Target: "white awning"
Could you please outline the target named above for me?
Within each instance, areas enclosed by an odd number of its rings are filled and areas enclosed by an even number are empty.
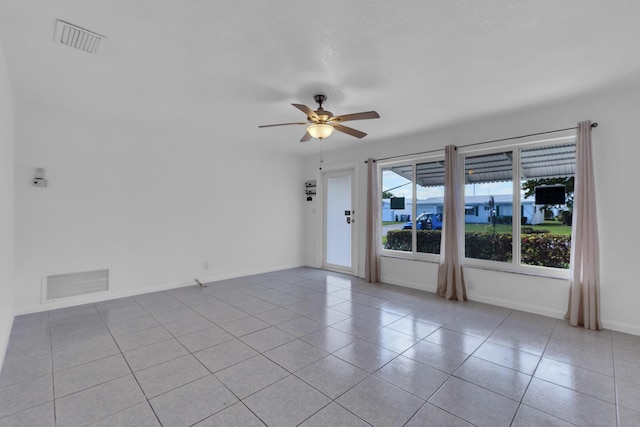
[[[521,151],[521,164],[522,180],[564,177],[574,176],[575,172],[575,144],[565,144],[565,145],[526,149]],[[503,152],[485,155],[466,157],[465,168],[465,184],[512,181],[513,177],[513,161],[511,152]],[[437,162],[420,163],[416,164],[416,184],[425,187],[444,186],[444,161]],[[412,180],[413,173],[411,164],[387,168],[406,179]]]

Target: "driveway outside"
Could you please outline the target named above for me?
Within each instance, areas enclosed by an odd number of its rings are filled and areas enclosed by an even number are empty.
[[[400,230],[403,228],[404,224],[403,222],[401,223],[386,225],[385,224],[382,228],[382,235],[385,236],[386,236],[388,231],[395,230]]]

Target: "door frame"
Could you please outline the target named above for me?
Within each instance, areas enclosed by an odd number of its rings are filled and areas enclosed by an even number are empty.
[[[320,203],[319,215],[318,254],[318,265],[324,269],[358,276],[359,268],[359,234],[360,224],[365,218],[360,208],[358,162],[351,162],[333,165],[323,165],[323,169],[318,171],[318,177],[317,181],[319,184],[318,193],[322,196],[318,198]],[[339,172],[351,173],[353,175],[351,196],[352,202],[351,210],[356,212],[352,216],[352,221],[355,219],[351,227],[351,269],[339,268],[339,266],[326,264],[326,206],[327,208],[325,181],[327,174]]]

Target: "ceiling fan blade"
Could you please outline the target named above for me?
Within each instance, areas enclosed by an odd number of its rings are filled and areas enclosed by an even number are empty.
[[[260,128],[273,127],[277,126],[296,125],[307,125],[310,123],[306,122],[294,122],[290,123],[273,124],[269,125],[263,125],[257,126]]]
[[[379,114],[375,111],[367,111],[369,112],[364,112],[344,115],[332,117],[330,120],[332,122],[340,122],[356,120],[373,119],[380,118]]]
[[[318,121],[318,117],[314,110],[313,110],[305,105],[292,103],[292,105],[300,110],[307,115],[308,118],[314,121]]]
[[[362,138],[367,135],[367,133],[348,127],[338,124],[332,124],[332,125],[334,129],[358,138]]]
[[[300,141],[301,143],[304,142],[308,141],[313,137],[308,133],[310,132],[306,132],[305,134]]]

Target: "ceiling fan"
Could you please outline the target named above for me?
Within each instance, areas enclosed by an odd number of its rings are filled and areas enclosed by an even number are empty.
[[[307,125],[307,131],[299,142],[306,142],[312,138],[321,139],[326,138],[332,134],[334,129],[358,138],[362,138],[368,134],[361,131],[339,124],[346,121],[380,118],[379,114],[374,111],[365,112],[335,116],[329,111],[323,109],[322,105],[327,99],[325,95],[314,95],[314,100],[320,105],[316,111],[302,104],[291,104],[307,115],[307,122],[298,122],[264,125],[259,126],[259,128],[292,125]]]

